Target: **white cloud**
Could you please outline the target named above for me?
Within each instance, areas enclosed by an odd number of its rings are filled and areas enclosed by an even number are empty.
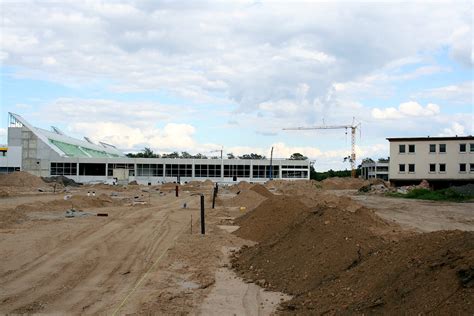
[[[362,5],[345,1],[326,3],[308,1],[298,5],[282,2],[242,2],[200,1],[196,3],[160,1],[152,2],[141,1],[119,2],[91,1],[73,1],[51,2],[46,6],[34,1],[23,1],[19,4],[5,3],[1,57],[6,65],[19,66],[17,75],[52,80],[67,84],[106,80],[110,83],[108,88],[117,91],[168,91],[206,104],[218,95],[227,102],[235,102],[242,111],[254,112],[256,105],[290,101],[301,104],[298,86],[307,85],[304,99],[307,104],[320,103],[329,108],[332,101],[326,98],[335,83],[357,82],[366,76],[368,81],[384,79],[384,67],[395,67],[414,60],[420,52],[430,52],[450,44],[456,57],[458,48],[472,32],[470,25],[471,18],[466,13],[467,4],[443,2],[434,4],[420,2],[390,3]],[[397,73],[399,79],[431,74],[443,70],[435,65],[424,65],[411,74]]]
[[[418,98],[448,100],[451,104],[472,105],[474,102],[474,81],[461,82],[463,83],[444,86],[436,88],[427,89],[413,95]]]
[[[430,103],[424,107],[418,103],[414,101],[408,101],[410,102],[401,103],[397,109],[393,107],[386,108],[384,109],[374,108],[371,113],[373,118],[383,120],[387,120],[398,119],[408,117],[417,117],[415,118],[423,117],[427,117],[436,115],[440,113],[440,108],[438,105]]]
[[[439,136],[451,136],[449,137],[456,136],[464,136],[465,134],[465,127],[459,123],[457,122],[453,122],[449,128],[444,128],[442,133],[439,134]]]

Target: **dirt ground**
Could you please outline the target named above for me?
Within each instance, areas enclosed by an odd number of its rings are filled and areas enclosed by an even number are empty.
[[[450,229],[474,231],[474,203],[437,203],[355,194],[355,190],[327,190],[313,181],[286,183],[282,181],[267,184],[266,188],[245,183],[227,188],[221,187],[215,210],[210,209],[213,184],[196,182],[180,186],[180,196],[175,198],[174,185],[150,186],[131,185],[126,187],[101,185],[60,188],[54,194],[52,185],[29,179],[29,175],[21,175],[20,179],[11,178],[4,182],[0,177],[0,190],[5,193],[0,200],[0,313],[91,314],[124,314],[267,315],[280,311],[279,306],[293,297],[279,292],[276,286],[271,292],[262,280],[255,280],[257,284],[242,279],[233,271],[229,262],[229,254],[237,253],[241,247],[251,247],[256,243],[240,237],[265,236],[246,227],[234,234],[240,220],[244,226],[253,219],[253,210],[263,205],[267,219],[272,217],[271,201],[290,206],[299,205],[305,210],[311,210],[311,203],[322,200],[326,210],[341,205],[354,213],[361,207],[353,207],[351,200],[356,201],[399,228],[386,230],[377,227],[377,236],[383,233],[389,240],[398,238],[399,230],[406,230],[408,234]],[[205,193],[206,211],[206,235],[199,234],[199,193]],[[82,217],[65,218],[65,211],[71,207],[87,213]],[[332,223],[338,223],[339,219],[328,218],[326,228],[330,231]],[[285,207],[277,211],[279,217],[285,216]],[[341,218],[341,225],[348,225],[348,219]],[[108,213],[106,217],[94,216],[98,213]],[[291,194],[292,198],[285,198],[282,193]],[[362,217],[370,214],[363,210]],[[342,185],[351,188],[356,184]],[[96,196],[86,196],[93,191]],[[259,229],[268,229],[262,224]],[[302,280],[309,279],[303,275]]]

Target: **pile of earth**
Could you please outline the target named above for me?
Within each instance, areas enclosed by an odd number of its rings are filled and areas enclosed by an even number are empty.
[[[275,195],[264,201],[252,211],[245,214],[235,220],[235,224],[241,227],[234,233],[242,238],[251,240],[261,242],[270,236],[276,234],[287,227],[302,213],[308,213],[309,209],[297,199],[290,196],[280,195]]]
[[[323,189],[330,190],[357,190],[366,185],[369,184],[369,181],[363,179],[346,177],[331,177],[333,178],[328,178],[320,182]]]
[[[253,185],[245,181],[242,181],[237,184],[233,185],[228,188],[229,191],[233,193],[236,193],[243,190],[249,190],[252,186]]]
[[[375,253],[355,268],[340,274],[337,279],[332,280],[321,286],[312,287],[283,306],[284,314],[315,314],[372,314],[415,315],[435,313],[441,315],[472,315],[474,311],[474,232],[448,231],[439,231],[414,236],[406,238],[397,243],[392,243]]]
[[[33,175],[27,172],[21,171],[17,171],[9,174],[0,174],[0,186],[13,187],[22,187],[26,188],[39,187],[43,187],[47,184],[39,177]]]
[[[253,210],[263,202],[267,198],[252,190],[241,190],[235,197],[228,199],[221,199],[218,194],[217,205],[222,205],[228,207],[245,207],[247,212]]]
[[[250,190],[251,190],[267,198],[271,198],[273,195],[267,188],[260,184],[256,184],[252,186],[251,185]]]
[[[273,180],[266,183],[265,185],[269,190],[273,190],[278,192],[282,194],[300,196],[313,193],[321,189],[321,184],[314,180],[303,180],[293,181],[277,180]]]
[[[235,234],[258,242],[255,246],[242,248],[232,259],[232,264],[239,275],[269,289],[281,291],[293,295],[293,299],[283,304],[281,313],[313,314],[376,313],[408,314],[428,313],[433,310],[452,311],[456,313],[473,312],[474,269],[474,232],[441,232],[418,235],[402,232],[399,227],[382,220],[371,211],[347,199],[322,194],[319,202],[310,207],[289,197],[285,207],[275,211],[276,205],[284,203],[268,199],[252,212],[237,220],[240,227]]]
[[[44,182],[49,183],[55,184],[59,184],[65,187],[65,186],[69,186],[76,187],[80,185],[81,184],[74,181],[74,180],[61,175],[62,176],[43,177],[41,178]]]

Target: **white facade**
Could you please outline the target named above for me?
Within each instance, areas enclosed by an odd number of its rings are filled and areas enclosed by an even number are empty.
[[[232,183],[237,181],[262,182],[272,179],[282,179],[293,180],[310,179],[310,162],[306,160],[272,159],[255,160],[237,159],[183,159],[161,158],[130,158],[126,156],[112,145],[103,143],[95,144],[89,141],[78,140],[65,135],[55,127],[52,132],[32,126],[19,115],[10,113],[10,124],[8,128],[8,143],[9,151],[7,157],[0,161],[0,167],[7,167],[14,159],[16,167],[38,176],[65,176],[81,183],[96,182],[111,182],[115,180],[124,183],[135,181],[141,184],[155,184],[167,182],[205,181],[209,179],[215,182]],[[7,168],[6,172],[14,171]]]
[[[13,171],[17,171],[21,169],[21,165],[22,149],[20,146],[13,146],[9,147],[7,146],[1,147],[7,150],[0,150],[0,173],[8,173]]]
[[[424,179],[428,180],[453,181],[465,181],[469,182],[474,181],[474,137],[469,136],[465,137],[436,137],[414,138],[388,138],[390,145],[390,156],[389,175],[390,181],[420,181]]]
[[[379,161],[375,162],[373,161],[371,162],[363,162],[361,166],[361,175],[364,179],[368,180],[369,179],[374,179],[376,178],[388,181],[389,177],[389,162],[387,161]]]

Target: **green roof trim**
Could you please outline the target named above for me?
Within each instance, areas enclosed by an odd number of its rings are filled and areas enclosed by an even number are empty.
[[[48,140],[62,151],[69,157],[80,158],[102,158],[117,157],[121,156],[117,154],[108,153],[104,151],[101,151],[85,147],[75,145],[55,140],[51,139]]]
[[[48,140],[62,151],[69,157],[82,158],[88,158],[89,156],[84,152],[79,148],[81,147],[71,144],[66,143],[59,141],[50,139]]]

